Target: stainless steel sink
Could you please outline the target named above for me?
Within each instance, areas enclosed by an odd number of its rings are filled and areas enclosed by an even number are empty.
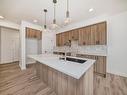
[[[87,60],[78,59],[74,58],[66,57],[66,61],[76,62],[82,64],[86,62]],[[65,58],[60,58],[60,60],[65,60]]]

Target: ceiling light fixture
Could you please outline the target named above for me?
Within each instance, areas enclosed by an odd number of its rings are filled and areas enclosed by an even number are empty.
[[[34,24],[35,23],[39,22],[37,20],[33,20]]]
[[[67,0],[67,9],[66,14],[66,18],[64,22],[65,24],[69,24],[71,21],[69,9],[69,0]]]
[[[57,0],[53,0],[54,6],[54,17],[52,27],[52,29],[54,29],[58,28],[58,25],[56,23],[56,6]]]
[[[45,17],[45,22],[44,27],[44,31],[47,31],[47,20],[46,22],[47,18],[46,19],[47,15],[47,9],[44,9]]]
[[[95,9],[91,8],[90,7],[89,12],[91,12]]]
[[[4,19],[4,17],[2,16],[0,16],[0,19]]]

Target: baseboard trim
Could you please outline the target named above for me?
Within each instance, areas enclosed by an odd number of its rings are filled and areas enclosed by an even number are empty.
[[[19,63],[19,66],[21,70],[26,70],[26,67],[24,67],[20,64],[22,63]]]
[[[110,71],[106,72],[112,74],[117,75],[122,77],[126,77],[127,79],[127,74],[118,72],[110,72],[112,71],[108,72]]]
[[[20,61],[15,61],[11,62],[1,63],[0,64],[8,64],[13,63],[11,64],[16,63],[18,63]]]

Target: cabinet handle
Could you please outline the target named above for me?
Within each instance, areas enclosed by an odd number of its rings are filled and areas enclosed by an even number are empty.
[[[85,41],[84,43],[83,41],[83,45],[86,45]]]
[[[100,41],[98,41],[98,44],[100,44]]]
[[[98,56],[95,56],[95,59],[98,60]]]
[[[100,44],[100,41],[96,41],[96,44]]]

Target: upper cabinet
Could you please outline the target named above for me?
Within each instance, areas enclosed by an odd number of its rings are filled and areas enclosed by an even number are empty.
[[[71,40],[78,40],[79,38],[79,31],[77,30],[73,30],[65,32],[57,34],[56,35],[56,46],[64,46],[67,41],[69,40],[73,41]]]
[[[57,46],[64,46],[65,43],[69,40],[74,41],[78,41],[79,45],[106,45],[107,43],[107,27],[106,22],[102,22],[100,23],[99,23],[91,25],[77,29],[72,30],[57,34],[56,36],[56,40]]]
[[[71,40],[78,40],[79,38],[79,33],[78,29],[74,29],[76,30],[72,30],[71,33]]]
[[[30,28],[27,27],[26,30],[26,38],[35,38],[39,40],[43,39],[42,38],[42,32],[39,30],[34,29]]]
[[[99,23],[85,27],[84,27],[80,29],[79,30],[79,45],[106,45],[107,43],[107,35],[106,22],[102,22],[100,23]]]
[[[79,45],[91,45],[91,32],[90,28],[91,30],[90,26],[89,26],[79,29],[79,39],[78,42],[79,40]]]
[[[106,45],[107,43],[107,27],[106,22],[101,23],[97,24],[97,30],[99,33],[99,44],[102,45]]]

